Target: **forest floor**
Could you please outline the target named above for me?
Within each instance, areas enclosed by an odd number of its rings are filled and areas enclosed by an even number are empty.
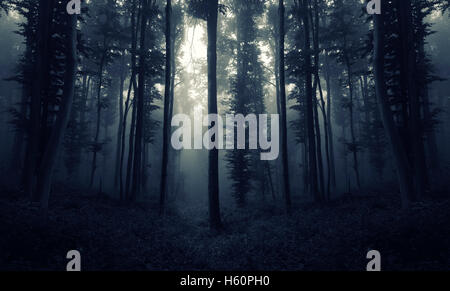
[[[323,206],[307,203],[296,204],[290,217],[268,206],[255,209],[223,210],[224,230],[219,233],[212,233],[209,229],[204,212],[204,218],[188,209],[182,212],[171,210],[162,218],[158,217],[157,205],[146,203],[124,206],[117,201],[103,197],[91,196],[75,192],[71,193],[53,193],[48,219],[44,225],[39,218],[38,207],[17,193],[7,192],[0,193],[0,270],[65,270],[67,262],[66,255],[69,250],[77,250],[81,252],[83,270],[305,270],[365,270],[367,262],[366,255],[368,250],[375,249],[381,252],[383,270],[448,270],[450,265],[450,199],[443,197],[430,199],[415,204],[408,211],[400,211],[395,195],[384,195],[335,201]]]

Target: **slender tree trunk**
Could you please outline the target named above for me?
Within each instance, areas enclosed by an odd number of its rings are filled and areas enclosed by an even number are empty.
[[[34,74],[35,78],[32,87],[33,89],[31,98],[30,117],[30,123],[28,138],[27,152],[24,170],[24,189],[26,194],[34,201],[38,201],[40,197],[33,195],[33,189],[35,182],[35,176],[38,165],[39,149],[41,129],[41,112],[42,86],[45,76],[49,74],[42,68],[47,68],[48,58],[48,53],[50,26],[50,20],[52,1],[43,1],[39,3],[38,20],[36,62],[34,70]]]
[[[171,14],[171,66],[170,97],[170,110],[169,108],[170,116],[170,123],[173,116],[175,99],[174,98],[175,83],[176,69],[176,61],[175,61],[178,50],[175,53],[176,40],[177,36],[176,31],[177,28],[174,24],[173,18],[173,14]],[[173,148],[169,147],[169,166],[172,171],[168,171],[167,191],[168,195],[175,194],[177,186],[176,179],[180,174],[179,167],[178,165],[181,152],[179,151],[175,151]],[[172,132],[172,128],[170,128],[169,131],[170,132],[169,137]]]
[[[160,215],[163,215],[165,206],[167,186],[167,177],[169,154],[169,140],[171,125],[171,109],[170,109],[172,100],[170,100],[171,92],[170,93],[171,85],[171,63],[172,53],[171,44],[172,46],[171,37],[171,13],[172,7],[171,0],[167,0],[166,5],[166,26],[165,30],[166,48],[166,57],[165,80],[164,107],[163,135],[163,142],[162,165],[161,175],[160,190]]]
[[[121,135],[121,148],[119,172],[120,190],[120,200],[124,200],[126,193],[124,190],[123,175],[124,158],[125,154],[125,143],[127,126],[127,122],[128,114],[132,105],[130,100],[132,87],[134,81],[133,81],[135,77],[134,73],[132,70],[132,75],[131,77],[127,95],[127,99],[125,103],[125,110],[123,120],[123,124],[122,128],[123,128]]]
[[[320,62],[319,58],[320,54],[319,41],[319,13],[318,0],[314,0],[314,17],[310,14],[312,27],[313,35],[314,57],[314,84],[313,88],[314,100],[314,110],[315,124],[317,143],[317,150],[318,164],[319,174],[320,188],[321,186],[320,192],[322,196],[322,199],[324,199],[323,194],[324,195],[326,190],[325,187],[324,171],[322,151],[322,140],[321,135],[319,118],[318,109],[319,104],[317,98],[317,87],[321,88],[320,82],[319,71]],[[322,116],[324,117],[324,124],[326,124],[326,116]],[[312,21],[314,19],[314,24]]]
[[[137,104],[136,127],[136,133],[134,147],[133,180],[132,188],[130,198],[131,201],[135,201],[137,197],[140,193],[142,188],[142,175],[141,171],[142,157],[143,137],[144,115],[145,70],[146,42],[147,18],[146,13],[149,2],[148,0],[143,0],[141,18],[140,48],[139,69],[139,78],[138,95]]]
[[[308,167],[309,163],[308,154],[308,145],[306,141],[303,145],[303,173],[304,191],[307,193],[311,192],[310,191],[310,183]]]
[[[208,13],[207,24],[208,44],[207,51],[208,73],[208,114],[218,114],[217,101],[217,37],[218,15],[218,0],[208,0],[207,3]],[[209,151],[209,171],[208,180],[209,202],[209,215],[211,228],[217,230],[221,228],[220,206],[219,195],[219,154],[218,149],[215,148]]]
[[[328,121],[328,120],[325,109],[325,102],[323,94],[322,85],[321,87],[320,76],[319,78],[318,73],[317,71],[318,86],[320,98],[321,108],[323,118],[324,122],[325,147],[326,158],[327,162],[327,179],[326,200],[330,201],[331,183],[331,165],[329,147]]]
[[[24,150],[27,146],[26,141],[26,137],[29,137],[30,131],[30,127],[25,130],[20,130],[15,133],[13,148],[12,149],[13,153],[11,156],[10,166],[11,174],[18,178],[17,182],[21,181],[25,185],[25,179],[27,171],[25,169],[30,158],[30,152],[26,152]],[[33,84],[32,80],[28,80],[22,84],[22,93],[20,107],[20,114],[24,123],[27,117],[30,99],[30,96],[32,96],[33,88]],[[26,57],[32,57],[32,39],[27,38],[25,42],[25,47],[26,49],[24,55]],[[26,156],[23,156],[24,151]],[[20,174],[23,177],[19,178]]]
[[[410,121],[409,128],[409,139],[411,143],[411,164],[413,168],[415,192],[414,199],[423,197],[426,187],[427,173],[423,149],[421,118],[419,97],[417,93],[415,77],[416,61],[416,54],[415,49],[411,48],[411,44],[414,48],[414,33],[412,19],[412,13],[411,0],[404,0],[398,3],[399,13],[399,19],[402,53],[403,51],[402,64],[402,73],[404,82],[403,84],[404,90],[407,94],[409,102]]]
[[[361,190],[361,186],[359,170],[358,157],[358,147],[356,138],[354,118],[354,90],[352,78],[352,74],[353,74],[348,54],[345,52],[345,61],[347,69],[348,79],[349,94],[350,98],[349,103],[350,129],[352,144],[353,167],[355,174],[358,190]]]
[[[316,202],[321,202],[321,195],[318,188],[317,167],[316,146],[316,142],[314,128],[313,100],[312,79],[311,49],[310,30],[309,9],[308,0],[302,0],[303,12],[304,35],[305,39],[304,48],[305,53],[306,81],[305,87],[306,95],[306,112],[308,138],[309,168],[310,190]]]
[[[322,196],[325,192],[324,171],[323,163],[322,148],[322,143],[319,118],[318,110],[317,93],[317,88],[319,80],[317,77],[318,75],[317,71],[314,72],[315,75],[313,89],[313,106],[314,122],[316,137],[317,164],[318,165],[320,192]]]
[[[336,183],[335,159],[334,150],[334,143],[332,122],[332,98],[330,74],[330,70],[328,62],[325,56],[326,63],[325,68],[326,66],[326,74],[325,81],[326,79],[327,101],[326,108],[328,120],[327,129],[329,141],[330,168],[331,172],[330,175],[331,185],[333,189],[336,189],[337,184]]]
[[[70,118],[70,114],[73,101],[75,84],[76,72],[77,50],[76,44],[77,38],[76,28],[77,18],[76,14],[75,15],[67,16],[69,19],[69,25],[66,38],[66,52],[64,84],[63,90],[64,94],[58,115],[43,157],[39,173],[38,188],[38,193],[41,198],[41,210],[45,215],[47,211],[53,170],[56,164],[58,154],[61,148],[62,142],[64,137],[64,133],[66,129]]]
[[[87,77],[87,81],[85,90],[83,93],[82,107],[80,111],[80,123],[82,126],[84,130],[89,128],[86,125],[86,114],[89,110],[89,108],[88,103],[91,90],[91,83],[92,77],[86,73]],[[86,176],[84,172],[80,171],[80,166],[77,170],[78,176],[80,180],[81,181],[85,181]],[[83,161],[85,157],[83,154],[82,157],[82,161]],[[82,164],[81,162],[80,165]]]
[[[144,192],[146,189],[148,178],[148,155],[148,143],[143,142],[142,161],[142,167],[141,171],[142,175],[142,188]]]
[[[433,128],[432,128],[427,131],[427,138],[428,154],[430,158],[430,162],[431,168],[435,171],[439,169],[439,154],[437,145],[435,129]],[[427,87],[423,89],[423,104],[424,119],[428,121],[432,120],[432,113],[431,115],[430,105],[429,94],[427,86],[425,85]]]
[[[135,102],[130,101],[132,87],[134,96],[136,96],[136,63],[137,41],[137,27],[136,14],[137,0],[133,0],[131,10],[131,33],[132,37],[131,44],[131,76],[127,95],[125,115],[123,119],[124,124],[123,125],[121,157],[120,174],[120,195],[121,199],[128,199],[129,195],[129,188],[132,163],[133,149],[134,132],[135,120]],[[123,170],[125,147],[125,138],[127,127],[127,123],[128,113],[133,105],[132,120],[130,128],[129,144],[128,148],[129,152],[128,156],[125,189],[123,183]]]
[[[280,30],[279,35],[280,39],[279,44],[279,89],[281,124],[280,123],[281,131],[282,156],[283,170],[283,186],[286,208],[289,214],[291,210],[291,200],[289,174],[288,146],[287,131],[287,112],[286,97],[285,74],[285,11],[284,0],[279,0],[279,10],[280,24],[279,22]]]
[[[426,132],[428,151],[428,155],[430,159],[430,165],[432,170],[436,172],[439,168],[439,156],[437,144],[436,139],[435,128],[431,128]],[[423,108],[424,120],[431,123],[432,116],[430,108],[430,103],[428,83],[425,79],[418,93],[422,98],[423,104]],[[419,46],[419,58],[423,72],[422,73],[423,78],[426,78],[426,66],[425,61],[426,57],[425,46],[425,40],[421,39]]]
[[[119,120],[117,133],[116,152],[115,168],[114,183],[114,188],[118,188],[117,187],[120,181],[120,163],[122,147],[122,133],[123,129],[124,109],[124,98],[123,94],[125,78],[125,72],[124,65],[125,67],[124,54],[121,57],[120,79],[119,106]]]
[[[125,190],[125,195],[126,199],[130,200],[131,183],[133,178],[132,176],[133,172],[134,145],[135,141],[136,120],[137,112],[137,87],[135,79],[134,81],[133,87],[134,97],[132,103],[132,114],[130,127],[129,140],[128,152],[127,167],[126,177]]]
[[[93,153],[93,157],[91,165],[91,171],[89,187],[92,188],[94,183],[94,179],[97,166],[98,143],[100,135],[101,116],[102,106],[101,94],[101,90],[103,83],[103,74],[104,64],[106,56],[106,51],[104,51],[101,59],[100,64],[98,76],[97,99],[97,119],[95,133],[94,141],[93,148],[94,146]],[[106,47],[105,39],[104,41],[104,47]]]
[[[410,187],[409,170],[410,168],[407,156],[393,118],[392,112],[387,97],[384,74],[384,25],[383,14],[380,15],[374,15],[374,59],[375,81],[375,86],[377,98],[383,124],[392,152],[397,173],[400,190],[400,195],[403,209],[409,207],[409,197]]]
[[[19,177],[22,170],[23,160],[24,144],[26,133],[22,130],[17,130],[14,135],[14,142],[12,148],[12,153],[9,166],[10,172],[15,177]],[[26,118],[27,112],[27,108],[29,92],[28,86],[24,85],[22,90],[23,90],[21,98],[20,107],[20,115],[24,122]],[[21,180],[19,179],[16,181],[18,182]]]

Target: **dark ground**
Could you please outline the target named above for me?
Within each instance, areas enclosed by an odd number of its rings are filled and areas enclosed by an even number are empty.
[[[67,262],[66,253],[73,249],[81,251],[82,270],[314,270],[365,270],[367,262],[366,255],[369,249],[375,249],[381,252],[383,270],[450,270],[450,200],[446,198],[434,198],[416,204],[408,211],[400,211],[395,196],[387,195],[341,200],[322,206],[304,203],[296,206],[292,216],[288,218],[279,210],[274,210],[269,207],[250,210],[223,210],[223,216],[226,227],[221,234],[211,234],[206,221],[207,214],[188,209],[182,213],[170,211],[164,219],[159,218],[155,205],[142,203],[131,206],[120,206],[117,201],[78,193],[55,193],[50,206],[49,219],[45,227],[40,222],[37,206],[30,204],[26,198],[17,193],[3,192],[0,196],[0,270],[65,270]]]

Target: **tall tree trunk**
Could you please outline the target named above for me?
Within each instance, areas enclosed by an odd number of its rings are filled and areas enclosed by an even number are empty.
[[[147,18],[146,14],[149,2],[148,0],[143,0],[141,16],[140,50],[139,65],[139,80],[137,104],[136,127],[136,133],[134,145],[135,149],[134,150],[133,177],[133,181],[130,199],[131,201],[135,201],[137,197],[140,193],[142,188],[142,175],[141,171],[142,157],[143,137],[144,115],[145,70],[146,44]]]
[[[149,173],[148,175],[148,146],[149,144],[145,142],[143,143],[142,160],[142,167],[141,171],[142,175],[142,188],[145,192],[147,185]]]
[[[40,197],[33,195],[33,189],[35,182],[35,176],[38,165],[39,149],[41,129],[41,113],[42,85],[45,77],[49,72],[43,69],[47,68],[48,60],[48,54],[50,27],[51,18],[50,20],[52,1],[43,1],[39,3],[38,20],[36,59],[36,62],[34,70],[34,76],[35,76],[32,87],[33,89],[31,98],[30,117],[30,123],[28,138],[27,152],[24,169],[24,188],[25,192],[33,201],[37,201]]]
[[[165,80],[164,107],[163,135],[163,142],[162,165],[160,187],[160,214],[163,215],[164,213],[165,204],[167,187],[167,177],[169,154],[169,139],[171,127],[171,106],[172,100],[170,100],[171,92],[171,65],[172,51],[171,47],[172,43],[171,38],[171,13],[172,7],[171,0],[167,0],[166,5],[166,26],[165,30],[166,48],[166,57]]]
[[[120,181],[120,163],[122,147],[122,133],[123,129],[124,109],[124,98],[123,94],[125,78],[125,68],[124,70],[125,63],[125,59],[123,54],[121,57],[120,79],[119,106],[119,120],[117,132],[116,153],[115,167],[114,182],[114,188],[118,188],[117,187]]]
[[[305,55],[306,79],[305,87],[306,95],[306,112],[308,139],[309,165],[310,190],[316,202],[321,202],[321,195],[318,188],[317,167],[316,146],[316,142],[314,128],[313,100],[312,79],[311,49],[310,31],[309,8],[308,0],[302,0],[304,32],[305,41],[304,46]]]
[[[414,178],[413,180],[415,189],[415,194],[413,198],[416,199],[423,196],[426,188],[427,172],[423,150],[422,131],[420,111],[420,102],[417,93],[415,76],[416,62],[416,54],[414,46],[414,32],[412,18],[412,13],[411,0],[403,0],[398,2],[399,14],[399,19],[401,44],[403,56],[402,59],[402,70],[404,90],[407,94],[409,102],[410,121],[409,128],[409,137],[411,144],[411,164],[413,168]]]
[[[438,148],[437,146],[435,130],[434,128],[429,128],[426,133],[428,150],[428,155],[430,159],[430,165],[432,170],[436,172],[439,168]],[[427,80],[424,80],[420,87],[417,94],[422,97],[423,107],[424,120],[429,123],[431,123],[432,115],[430,109],[429,89]],[[425,39],[421,38],[419,46],[418,56],[420,64],[422,68],[422,75],[424,79],[427,77],[426,72],[426,64]],[[429,183],[429,181],[426,182]]]
[[[86,71],[87,79],[86,87],[83,93],[82,106],[82,107],[80,111],[80,123],[83,127],[83,129],[87,129],[86,122],[86,114],[89,110],[88,102],[91,91],[91,84],[92,78]],[[85,173],[80,170],[81,168],[81,164],[82,164],[85,157],[82,154],[82,161],[79,166],[77,170],[78,176],[80,180],[81,181],[85,181],[86,176]]]
[[[132,37],[131,44],[131,76],[127,95],[125,115],[123,120],[124,124],[123,125],[121,157],[120,172],[120,195],[121,199],[128,199],[129,193],[129,188],[132,163],[133,149],[134,133],[135,119],[136,113],[135,106],[135,102],[130,101],[132,87],[134,96],[136,96],[136,63],[137,41],[137,23],[136,18],[137,0],[133,0],[131,10],[131,33]],[[125,138],[127,127],[127,120],[129,111],[133,107],[132,117],[132,121],[130,127],[130,131],[128,151],[129,151],[128,156],[125,189],[123,183],[123,169],[125,150]],[[136,99],[133,97],[134,101]]]
[[[10,172],[15,177],[19,177],[22,170],[23,162],[24,143],[26,134],[23,130],[17,130],[14,135],[14,140],[12,148],[12,153],[9,166]],[[24,123],[27,114],[29,90],[27,85],[23,85],[20,107],[19,111]],[[16,181],[18,182],[21,180],[19,179]]]
[[[132,114],[130,127],[129,140],[128,150],[127,169],[126,173],[125,192],[125,196],[127,200],[130,200],[131,190],[131,185],[133,177],[132,178],[133,170],[134,149],[135,137],[136,124],[137,108],[137,85],[135,79],[133,86],[134,97],[132,103]]]
[[[429,128],[426,133],[428,150],[428,155],[430,159],[430,165],[432,170],[436,172],[439,168],[438,148],[437,146],[435,130],[434,128]],[[424,120],[429,123],[431,123],[432,116],[430,108],[429,90],[427,81],[428,80],[424,80],[420,87],[418,94],[422,97],[423,107]],[[426,78],[426,66],[425,62],[426,58],[425,45],[425,40],[421,38],[419,46],[419,61],[423,71],[422,75],[424,79]]]
[[[326,200],[330,200],[331,190],[331,164],[329,148],[330,148],[329,143],[328,122],[329,122],[326,114],[325,107],[325,102],[322,88],[319,75],[316,71],[317,76],[316,77],[318,80],[318,86],[320,98],[321,109],[324,125],[325,145],[325,149],[327,164],[327,179]]]
[[[64,137],[64,133],[66,129],[70,118],[70,114],[73,101],[75,84],[76,72],[77,50],[76,44],[77,38],[76,28],[77,18],[76,14],[75,15],[67,16],[69,20],[68,23],[68,29],[66,37],[66,52],[64,84],[63,90],[64,96],[58,115],[43,157],[39,173],[38,186],[38,193],[41,198],[41,209],[44,215],[47,211],[53,170],[56,164],[58,154],[61,148],[62,142]]]
[[[280,38],[279,43],[279,91],[281,123],[280,125],[281,129],[281,138],[282,136],[281,145],[282,149],[283,177],[283,187],[286,206],[288,213],[291,211],[291,200],[289,174],[288,146],[287,131],[287,114],[285,76],[285,11],[284,0],[280,0],[279,3],[280,30],[279,35]]]
[[[361,188],[358,159],[358,147],[356,137],[354,117],[354,88],[352,78],[352,74],[353,74],[351,65],[348,53],[345,53],[345,61],[347,69],[347,82],[349,89],[349,96],[350,98],[348,108],[349,106],[350,125],[350,129],[352,145],[353,167],[355,174],[358,190],[362,189]]]
[[[125,151],[125,143],[127,126],[127,122],[128,114],[130,110],[132,105],[131,99],[131,91],[133,86],[134,78],[135,78],[134,71],[132,70],[130,82],[127,95],[127,99],[125,103],[125,109],[122,128],[123,128],[121,135],[121,146],[120,163],[119,170],[120,200],[124,200],[128,190],[124,190],[123,175],[123,171]]]
[[[322,196],[325,192],[325,189],[323,160],[322,151],[322,142],[319,119],[318,108],[319,105],[317,101],[317,89],[319,80],[317,76],[318,74],[315,67],[314,76],[315,74],[313,89],[313,106],[314,122],[316,141],[316,149],[319,178],[319,184],[320,188],[319,192]]]
[[[217,37],[218,15],[218,0],[207,0],[207,7],[208,12],[207,23],[207,28],[208,42],[207,51],[208,73],[208,114],[218,114],[217,101]],[[220,206],[219,195],[219,154],[218,149],[215,148],[209,151],[209,169],[208,180],[209,202],[209,215],[211,228],[217,230],[221,228]]]
[[[325,75],[327,95],[326,114],[328,118],[327,128],[329,143],[328,142],[329,147],[330,163],[330,175],[331,185],[333,189],[336,189],[336,177],[335,164],[334,147],[334,143],[332,121],[332,99],[330,74],[330,70],[327,56],[325,57],[326,77]]]
[[[329,141],[327,125],[328,124],[327,117],[325,109],[325,102],[322,89],[321,82],[319,74],[320,60],[319,61],[320,54],[319,39],[320,31],[319,33],[320,28],[319,21],[320,23],[319,12],[319,4],[318,0],[314,0],[314,41],[315,63],[315,78],[316,82],[314,88],[315,95],[317,91],[317,86],[319,90],[320,104],[324,126],[325,145],[325,149],[327,164],[327,187],[325,191],[324,182],[323,166],[322,157],[322,150],[320,132],[320,125],[318,120],[317,107],[315,105],[316,121],[316,129],[318,137],[317,142],[319,166],[321,180],[322,194],[323,196],[326,190],[326,199],[330,199],[330,181],[331,171],[329,149]]]
[[[27,146],[26,141],[26,137],[29,137],[30,131],[30,127],[25,130],[20,130],[16,131],[14,139],[13,150],[13,154],[11,155],[10,168],[12,175],[19,177],[22,173],[22,178],[18,178],[18,183],[20,180],[25,184],[26,171],[24,167],[28,166],[25,163],[29,162],[29,158],[30,152],[24,150]],[[33,84],[32,80],[28,80],[22,84],[22,91],[20,107],[20,115],[24,123],[26,121],[30,100],[28,99],[32,96],[33,88]],[[32,41],[30,38],[26,38],[25,44],[25,48],[24,57],[31,57],[33,49],[32,46]],[[25,156],[22,155],[25,151]]]
[[[322,200],[325,192],[324,171],[322,151],[322,143],[318,110],[317,88],[322,86],[320,84],[319,70],[320,62],[319,58],[320,54],[319,43],[319,13],[318,0],[314,0],[314,18],[311,12],[310,16],[311,20],[313,35],[314,59],[314,84],[313,88],[314,108],[315,128],[316,132],[317,144],[317,150],[318,164],[320,187],[320,192],[322,196]],[[326,116],[324,116],[324,124],[326,124]],[[314,19],[314,24],[312,21]]]
[[[94,184],[95,173],[97,166],[97,154],[99,149],[98,147],[98,143],[100,135],[101,116],[102,106],[101,94],[101,90],[103,83],[103,73],[104,65],[106,57],[106,51],[104,51],[102,55],[99,67],[98,77],[97,98],[97,119],[93,147],[93,156],[91,166],[91,171],[89,187],[92,188]],[[106,47],[106,41],[104,37],[104,47]]]
[[[180,169],[179,165],[181,152],[173,149],[169,147],[169,167],[171,167],[171,171],[169,172],[167,186],[168,195],[172,194],[176,194],[177,185],[176,181],[176,177],[180,177]],[[175,60],[178,50],[178,48],[176,53],[175,48],[176,43],[175,39],[177,38],[176,32],[176,28],[172,20],[171,29],[171,66],[170,99],[170,114],[171,118],[168,120],[171,120],[173,116],[175,102],[174,97],[175,84],[176,70],[176,64]],[[171,134],[172,129],[168,130]],[[170,18],[173,19],[173,16]]]
[[[402,208],[407,208],[409,205],[410,182],[409,175],[410,168],[407,156],[396,126],[393,117],[387,97],[384,74],[384,23],[383,14],[378,15],[374,15],[374,59],[375,81],[375,86],[378,103],[379,108],[383,124],[392,152],[397,173],[398,180],[400,188],[400,195],[402,204]]]

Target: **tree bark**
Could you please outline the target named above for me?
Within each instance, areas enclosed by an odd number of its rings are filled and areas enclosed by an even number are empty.
[[[124,200],[127,194],[128,188],[124,191],[123,175],[123,171],[125,151],[125,143],[127,126],[127,122],[128,114],[132,105],[131,99],[131,91],[133,86],[134,78],[135,78],[134,71],[132,70],[130,82],[127,95],[127,99],[125,103],[125,109],[122,128],[123,128],[121,135],[121,150],[119,172],[119,178],[120,192],[119,197],[120,195],[120,200]]]
[[[327,95],[326,114],[328,118],[327,128],[329,143],[328,142],[329,147],[330,163],[330,175],[331,185],[333,189],[336,189],[336,179],[335,164],[334,147],[334,143],[332,122],[332,96],[331,89],[330,71],[329,64],[326,56],[325,58],[326,76],[325,76]]]
[[[316,202],[322,202],[318,187],[317,168],[316,145],[314,126],[313,101],[312,78],[311,49],[309,10],[309,5],[307,0],[302,0],[304,32],[305,41],[304,43],[306,75],[306,82],[305,86],[306,96],[306,113],[308,137],[309,168],[310,190]]]
[[[52,3],[54,1],[43,1],[39,3],[38,20],[36,62],[34,72],[35,78],[33,82],[33,89],[31,98],[30,117],[30,125],[29,129],[27,151],[24,169],[24,189],[26,194],[34,201],[38,201],[40,198],[33,194],[33,189],[35,182],[35,176],[38,165],[39,149],[41,130],[41,112],[42,86],[44,78],[49,72],[43,69],[47,68],[48,58],[48,52],[50,28],[50,18]]]
[[[322,140],[321,135],[319,118],[318,109],[319,104],[317,98],[317,88],[322,86],[320,84],[319,70],[320,62],[319,58],[320,54],[319,43],[319,12],[318,1],[314,0],[314,18],[312,14],[310,14],[313,36],[314,58],[314,84],[313,88],[314,112],[315,126],[317,142],[317,152],[318,164],[320,187],[320,192],[322,196],[322,199],[324,199],[323,195],[325,194],[325,186],[324,171],[322,149]],[[324,116],[324,123],[326,123],[326,116]]]
[[[327,162],[327,184],[326,195],[325,199],[329,201],[330,200],[331,190],[331,164],[329,146],[328,119],[325,108],[325,102],[322,88],[319,75],[316,71],[317,76],[316,77],[318,80],[318,86],[320,98],[321,110],[324,122],[325,147],[326,158]]]
[[[129,137],[127,167],[125,187],[125,196],[127,200],[130,200],[130,194],[131,188],[130,188],[133,177],[132,178],[133,170],[134,149],[135,137],[136,124],[137,108],[137,91],[136,76],[135,76],[132,84],[133,88],[134,95],[132,103],[132,115],[131,120]]]
[[[147,0],[143,0],[141,18],[140,48],[139,69],[139,79],[136,122],[136,133],[134,145],[135,149],[134,150],[133,177],[133,181],[130,199],[131,201],[135,201],[137,197],[140,193],[142,188],[142,175],[141,171],[142,159],[143,135],[144,115],[144,111],[145,71],[146,43],[147,17],[146,13],[149,1]]]
[[[314,76],[313,95],[313,106],[314,122],[316,141],[317,163],[318,167],[319,181],[320,190],[319,191],[322,196],[325,192],[324,171],[322,151],[322,141],[320,127],[319,117],[318,110],[317,89],[319,80],[317,71],[318,67],[314,69]]]
[[[100,135],[101,115],[102,107],[101,94],[101,90],[103,83],[103,73],[104,65],[106,57],[106,51],[104,51],[102,55],[99,67],[98,77],[97,98],[97,118],[95,134],[93,146],[93,156],[91,165],[90,186],[88,187],[92,188],[94,184],[95,172],[96,172],[97,164],[98,141]],[[104,37],[104,47],[106,47],[106,41]]]
[[[289,169],[288,150],[287,127],[287,115],[285,75],[285,11],[284,0],[280,0],[279,3],[280,30],[279,35],[280,38],[279,43],[279,86],[281,125],[280,123],[281,131],[281,138],[282,136],[281,145],[282,149],[283,177],[283,186],[286,208],[289,214],[291,210],[291,196],[290,192]]]
[[[410,168],[406,152],[396,127],[387,97],[384,74],[384,25],[383,14],[379,15],[374,15],[374,60],[375,82],[376,95],[378,100],[378,104],[383,124],[393,156],[400,188],[400,195],[402,206],[402,208],[407,208],[409,205],[410,182],[409,175]]]
[[[430,164],[431,168],[435,173],[439,168],[439,155],[436,138],[435,128],[429,128],[426,133],[428,150],[428,155],[430,159]],[[431,112],[430,107],[429,89],[427,80],[423,80],[423,83],[418,93],[422,98],[424,119],[426,122],[431,123],[432,116]],[[419,60],[421,63],[422,71],[423,69],[422,75],[424,79],[427,77],[425,72],[426,68],[425,59],[426,59],[425,44],[425,39],[421,39],[419,46]]]
[[[131,75],[129,87],[127,95],[126,108],[125,114],[123,122],[124,122],[123,128],[122,143],[121,163],[120,170],[120,193],[121,199],[129,199],[129,194],[130,184],[133,156],[134,137],[134,133],[136,114],[135,98],[133,96],[133,101],[130,101],[132,88],[134,96],[136,96],[136,64],[137,42],[137,32],[138,30],[136,18],[136,14],[137,0],[133,0],[131,10],[131,33],[132,37],[131,48]],[[124,189],[122,173],[124,160],[125,144],[125,137],[127,126],[126,126],[128,114],[132,107],[132,118],[130,128],[128,151],[127,167],[125,187]]]
[[[116,153],[115,167],[114,182],[114,188],[118,188],[117,187],[120,181],[120,162],[122,146],[122,141],[121,143],[122,137],[123,126],[124,112],[124,98],[123,94],[125,78],[125,72],[124,65],[125,67],[124,54],[121,57],[120,79],[119,106],[119,120],[117,132]]]
[[[411,0],[403,0],[398,2],[399,14],[400,35],[401,41],[402,55],[402,62],[403,88],[403,92],[407,95],[409,103],[409,138],[411,145],[411,162],[414,178],[413,182],[415,190],[415,195],[411,198],[415,199],[423,197],[426,187],[427,173],[423,149],[423,143],[422,139],[423,133],[421,124],[420,103],[417,93],[415,77],[416,61],[416,55],[414,43]]]
[[[171,104],[172,100],[170,100],[171,94],[171,63],[172,53],[171,44],[172,46],[171,37],[171,13],[172,7],[171,0],[167,0],[166,5],[166,25],[165,29],[166,51],[165,85],[164,100],[164,110],[163,133],[163,142],[162,165],[161,173],[160,190],[160,215],[164,214],[167,186],[167,177],[169,154],[169,142],[171,126]]]
[[[207,28],[208,42],[207,51],[208,73],[208,114],[218,114],[217,101],[217,37],[218,15],[218,0],[207,0],[207,7],[208,12],[207,23]],[[217,230],[221,228],[220,206],[219,195],[219,164],[218,149],[215,148],[209,151],[209,171],[208,180],[209,202],[209,215],[211,228]]]
[[[347,69],[347,75],[348,73],[347,79],[349,90],[349,98],[350,96],[349,105],[350,125],[350,129],[352,144],[353,167],[355,174],[358,190],[361,190],[361,186],[359,169],[358,158],[358,148],[355,129],[354,118],[354,88],[352,78],[352,74],[353,74],[351,65],[349,57],[347,52],[345,52],[345,61]]]
[[[68,29],[66,37],[66,58],[64,82],[63,93],[64,91],[64,97],[53,129],[43,157],[39,173],[38,186],[38,193],[41,198],[41,210],[45,215],[48,208],[48,204],[53,170],[56,164],[58,154],[60,150],[66,129],[69,121],[74,95],[76,73],[77,51],[76,43],[77,39],[76,27],[77,19],[77,15],[68,16]]]

